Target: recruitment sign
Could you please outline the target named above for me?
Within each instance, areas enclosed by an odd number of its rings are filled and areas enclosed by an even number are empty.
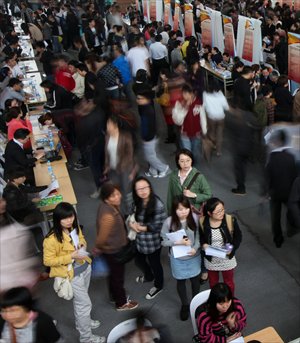
[[[292,33],[288,33],[288,75],[289,79],[294,81],[298,83],[300,83],[300,36],[299,34]]]
[[[202,46],[208,45],[212,46],[212,22],[211,17],[209,12],[202,10],[200,14],[201,29],[202,35]]]
[[[232,20],[230,17],[226,16],[223,15],[223,19],[224,35],[224,52],[227,52],[231,57],[235,56],[235,40],[233,27]]]

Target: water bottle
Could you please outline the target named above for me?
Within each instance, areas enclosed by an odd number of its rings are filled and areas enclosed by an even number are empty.
[[[48,159],[47,164],[47,166],[48,172],[50,176],[53,174],[53,170],[50,162]]]

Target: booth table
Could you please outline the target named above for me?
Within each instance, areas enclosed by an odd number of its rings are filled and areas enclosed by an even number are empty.
[[[28,93],[32,94],[32,96],[29,100],[27,104],[30,105],[35,104],[42,103],[47,101],[46,93],[42,87],[40,87],[40,83],[43,81],[39,72],[34,72],[36,73],[32,73],[26,74],[26,76],[22,81],[22,82],[24,86],[23,88],[26,93]]]
[[[203,69],[205,70],[205,80],[207,90],[208,88],[208,84],[209,84],[208,80],[209,74],[213,76],[215,78],[219,80],[223,83],[224,89],[224,93],[225,97],[228,97],[228,87],[233,86],[234,83],[232,78],[230,77],[226,77],[223,73],[222,75],[222,71],[218,71],[218,69],[214,70],[207,62],[203,65]]]
[[[19,44],[22,49],[22,50],[21,54],[20,59],[31,59],[35,58],[34,50],[30,40],[24,39],[25,40],[20,39],[19,42]]]
[[[263,329],[245,337],[244,338],[244,339],[246,343],[251,341],[252,340],[256,340],[262,343],[285,343],[273,327],[268,327],[264,329]]]
[[[18,62],[18,64],[23,71],[24,69],[25,74],[27,73],[38,72],[38,67],[36,61],[33,59],[29,60],[23,60]]]

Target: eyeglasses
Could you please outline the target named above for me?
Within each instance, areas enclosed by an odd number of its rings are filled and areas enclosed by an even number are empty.
[[[137,192],[145,190],[151,187],[149,186],[144,186],[146,187],[138,188],[136,190]]]
[[[213,214],[217,214],[217,215],[222,213],[226,210],[224,209],[224,208],[217,211],[212,212]]]

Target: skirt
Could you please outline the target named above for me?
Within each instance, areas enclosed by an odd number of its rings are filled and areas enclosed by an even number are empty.
[[[174,258],[171,254],[170,257],[170,262],[172,274],[173,277],[178,280],[188,279],[196,276],[200,274],[201,270],[201,258],[199,253],[194,256],[188,259],[182,259]]]

